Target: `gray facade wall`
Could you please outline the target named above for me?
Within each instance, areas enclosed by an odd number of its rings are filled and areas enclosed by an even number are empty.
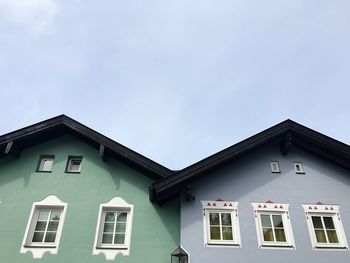
[[[196,197],[196,201],[190,202],[182,201],[181,210],[181,244],[190,255],[190,263],[218,262],[222,263],[255,262],[265,263],[278,262],[309,262],[326,263],[350,262],[350,251],[313,250],[302,204],[314,204],[320,201],[325,204],[340,204],[340,212],[346,236],[349,244],[350,232],[350,172],[300,149],[295,148],[286,156],[282,156],[278,144],[271,144],[246,155],[235,161],[196,180],[191,186]],[[216,201],[219,197],[227,201],[239,201],[239,218],[242,248],[226,247],[204,247],[202,203],[199,201],[208,200]],[[264,249],[258,248],[256,228],[251,202],[263,202],[270,200],[276,203],[290,204],[289,209],[296,248],[295,250],[279,249]],[[303,162],[305,174],[296,174],[293,165],[294,161]],[[279,161],[281,170],[280,174],[271,173],[270,161]]]

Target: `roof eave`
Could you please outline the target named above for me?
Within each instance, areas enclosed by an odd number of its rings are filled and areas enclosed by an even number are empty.
[[[71,133],[83,139],[98,149],[102,145],[107,148],[107,150],[119,159],[132,165],[149,177],[154,180],[158,180],[166,177],[172,174],[174,172],[169,169],[134,151],[97,132],[65,115],[60,115],[58,116],[0,136],[0,156],[6,156],[4,152],[8,143],[12,143],[17,144],[16,147],[23,148],[30,147],[35,141],[28,143],[30,138],[36,138],[38,143],[48,140],[62,133]],[[39,136],[43,134],[46,136]]]
[[[153,184],[153,201],[161,204],[179,194],[186,185],[200,176],[219,166],[235,159],[273,140],[286,140],[288,135],[294,137],[293,143],[297,146],[313,153],[323,158],[333,162],[347,169],[350,169],[350,146],[336,140],[299,124],[291,120],[287,120],[276,125],[246,139],[213,155],[210,156],[160,181]]]

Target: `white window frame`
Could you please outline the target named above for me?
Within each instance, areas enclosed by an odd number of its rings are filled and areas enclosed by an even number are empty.
[[[223,201],[217,200],[219,201],[201,201],[203,209],[203,224],[204,242],[204,246],[214,246],[237,247],[241,247],[241,242],[239,222],[238,211],[238,202]],[[216,212],[231,213],[231,218],[232,228],[233,240],[210,240],[210,236],[209,213],[212,212]]]
[[[62,202],[60,199],[53,195],[51,195],[38,202],[33,203],[32,207],[26,228],[21,248],[20,253],[27,253],[28,251],[32,252],[33,258],[42,258],[45,252],[49,252],[52,254],[57,254],[64,221],[67,208],[67,203]],[[46,209],[62,210],[60,218],[54,243],[38,243],[32,242],[32,240],[38,216],[40,210],[44,210]]]
[[[339,205],[309,204],[305,204],[301,206],[305,209],[304,210],[305,214],[309,232],[311,243],[314,250],[325,249],[330,250],[328,249],[337,250],[349,250],[349,248],[346,237],[339,211]],[[322,217],[326,216],[328,217],[332,217],[336,232],[339,243],[318,243],[316,237],[312,220],[312,216],[318,216]]]
[[[82,164],[83,158],[82,156],[68,156],[68,158],[66,168],[66,173],[80,173],[81,171]],[[74,162],[75,161],[79,161],[79,169],[77,170],[72,170],[72,162]]]
[[[54,164],[54,160],[55,156],[53,155],[41,155],[39,161],[36,172],[45,172],[49,173],[52,172],[53,164]],[[49,170],[45,170],[43,169],[44,167],[43,162],[45,162],[46,161],[52,161],[52,162],[51,166]]]
[[[305,169],[304,171],[303,163],[301,162],[293,162],[294,169],[296,174],[305,174]],[[300,169],[299,171],[297,167],[298,167],[298,165]]]
[[[128,256],[130,251],[131,238],[133,213],[133,205],[128,203],[120,197],[115,197],[108,202],[100,205],[97,223],[94,244],[92,255],[97,255],[101,253],[105,255],[106,260],[114,260],[118,253],[125,255],[123,256]],[[119,244],[114,244],[108,245],[102,244],[102,239],[104,223],[104,216],[107,211],[118,211],[127,213],[125,236],[125,241],[123,245]]]
[[[280,166],[279,167],[279,162],[277,161],[272,161],[270,162],[271,172],[274,173],[281,173]],[[276,170],[275,168],[276,166]]]
[[[289,204],[274,203],[270,202],[268,203],[252,203],[253,208],[257,234],[258,246],[259,248],[274,249],[295,249],[295,243],[290,219],[289,210]],[[283,224],[283,227],[286,239],[286,242],[270,241],[264,241],[262,227],[261,219],[260,214],[275,215],[281,215]]]

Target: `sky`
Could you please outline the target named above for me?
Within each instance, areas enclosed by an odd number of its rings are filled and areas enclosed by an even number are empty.
[[[290,119],[350,145],[350,0],[219,0],[215,1],[203,0],[137,0],[129,1],[107,0],[102,1],[80,0],[0,0],[0,134],[4,134],[61,114],[65,114],[114,140],[171,169],[181,169],[278,123],[286,119]]]

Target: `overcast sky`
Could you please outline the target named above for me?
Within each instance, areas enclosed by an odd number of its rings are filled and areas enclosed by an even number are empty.
[[[180,169],[288,118],[349,144],[350,135],[350,0],[344,0],[218,0],[214,1],[202,0],[139,0],[126,1],[108,0],[101,1],[83,0],[0,0],[0,135],[61,114],[65,114],[130,148],[172,169]]]

